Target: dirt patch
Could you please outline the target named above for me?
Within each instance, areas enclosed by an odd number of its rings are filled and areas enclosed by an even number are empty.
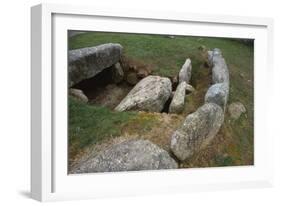
[[[114,109],[122,100],[129,92],[132,88],[133,87],[125,83],[124,83],[116,85],[117,84],[110,84],[103,88],[100,88],[99,90],[95,92],[95,95],[90,98],[90,103],[92,104],[101,105],[107,107],[111,109]]]

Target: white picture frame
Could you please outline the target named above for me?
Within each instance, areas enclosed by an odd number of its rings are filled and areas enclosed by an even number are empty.
[[[32,81],[31,92],[32,96],[31,105],[32,110],[31,121],[32,125],[31,134],[31,197],[37,200],[44,201],[79,199],[130,195],[183,192],[194,191],[207,191],[217,189],[232,189],[256,187],[269,187],[273,185],[273,138],[267,118],[271,103],[270,98],[264,98],[264,94],[270,91],[271,83],[270,79],[273,74],[273,64],[272,60],[273,44],[273,20],[268,18],[209,15],[171,12],[167,13],[131,10],[116,10],[108,8],[96,8],[84,6],[77,6],[50,4],[41,4],[31,8],[31,19]],[[67,120],[66,106],[67,82],[67,29],[82,30],[127,32],[138,33],[146,33],[222,37],[255,38],[255,78],[254,82],[255,92],[255,119],[254,166],[247,166],[220,168],[189,169],[133,172],[85,174],[81,175],[67,175],[67,138],[66,134]],[[262,86],[266,83],[267,87]]]

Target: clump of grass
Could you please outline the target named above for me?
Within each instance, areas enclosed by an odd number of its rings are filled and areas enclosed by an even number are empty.
[[[234,162],[230,156],[220,155],[221,154],[215,156],[215,164],[218,166],[230,166],[234,164]]]
[[[153,114],[154,113],[139,112],[138,115],[137,115],[129,121],[127,123],[124,127],[126,128],[125,131],[130,134],[139,133],[137,134],[142,134],[151,130],[158,122],[158,116]]]

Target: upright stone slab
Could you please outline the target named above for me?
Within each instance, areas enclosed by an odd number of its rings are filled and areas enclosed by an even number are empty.
[[[221,83],[225,83],[229,85],[229,72],[225,59],[223,58],[221,50],[217,48],[215,48],[211,53],[209,50],[208,54],[210,63],[212,66],[212,80],[213,84]]]
[[[115,64],[111,67],[112,69],[112,80],[116,83],[121,83],[119,82],[123,81],[124,77],[124,72],[122,67],[118,61],[116,64]]]
[[[184,161],[196,152],[208,145],[210,141],[214,138],[223,123],[224,119],[224,113],[221,107],[216,104],[212,103],[207,103],[197,109],[197,111],[187,116],[185,120],[181,126],[174,132],[171,138],[171,149],[174,154],[179,160]]]
[[[218,83],[213,85],[208,89],[208,90],[205,96],[205,102],[208,103],[213,103],[217,104],[223,108],[225,111],[228,99],[229,92],[229,88],[228,84],[224,83]]]
[[[179,84],[176,90],[172,100],[169,107],[169,113],[174,113],[178,114],[182,112],[184,108],[185,100],[186,89],[187,85],[185,81]]]
[[[118,62],[121,56],[122,52],[122,46],[119,44],[108,43],[104,44],[98,46],[72,50],[68,51],[68,63],[69,85],[70,87],[76,84],[85,79],[93,77],[105,69],[108,68]]]
[[[191,78],[191,74],[192,70],[191,60],[189,58],[187,59],[186,60],[179,73],[179,83],[183,82],[183,81],[187,83],[188,85]]]

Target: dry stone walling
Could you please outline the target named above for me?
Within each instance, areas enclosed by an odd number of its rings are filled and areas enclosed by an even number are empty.
[[[172,151],[179,160],[183,161],[187,159],[196,152],[205,147],[215,136],[223,123],[224,119],[224,112],[226,105],[228,97],[229,91],[229,73],[228,68],[220,50],[215,48],[214,50],[208,52],[209,56],[210,65],[212,65],[212,80],[213,84],[208,90],[205,97],[205,101],[204,105],[199,108],[193,113],[187,116],[185,120],[181,126],[174,132],[171,138],[171,144],[170,146]]]

